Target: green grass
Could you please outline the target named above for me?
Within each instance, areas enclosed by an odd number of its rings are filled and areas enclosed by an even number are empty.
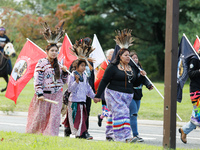
[[[144,85],[143,87],[143,97],[141,102],[141,106],[139,112],[139,119],[161,120],[163,120],[163,113],[164,101],[161,96],[157,93],[155,89],[151,91],[149,91]],[[10,110],[27,112],[28,110],[29,105],[34,93],[33,82],[33,80],[31,79],[19,96],[17,102],[16,106],[13,101],[6,98],[5,95],[5,91],[4,93],[0,93],[0,110],[2,111],[6,111]],[[188,83],[184,86],[183,91],[183,99],[182,103],[177,103],[177,112],[182,119],[186,122],[189,121],[191,115],[192,109],[192,105],[190,101],[189,92],[189,85]],[[97,116],[98,113],[101,113],[101,103],[96,104],[92,102],[91,111],[91,116]],[[157,83],[154,83],[157,88],[161,93],[164,97],[164,83],[160,82],[155,82]],[[0,79],[0,89],[4,88],[5,86],[5,82],[1,77]],[[178,117],[176,121],[179,121]]]
[[[49,136],[45,136],[33,134],[29,134],[12,132],[8,132],[0,131],[0,141],[3,137],[3,139],[0,143],[0,149],[5,150],[13,150],[11,149],[18,150],[30,150],[34,149],[43,150],[51,150],[55,149],[58,150],[65,149],[70,150],[74,149],[81,150],[130,150],[134,149],[141,150],[161,150],[164,148],[160,146],[155,146],[144,144],[130,143],[114,142],[100,141],[96,141],[92,140],[92,141],[78,139],[70,138],[57,137]],[[177,148],[177,150],[182,150],[179,148]]]

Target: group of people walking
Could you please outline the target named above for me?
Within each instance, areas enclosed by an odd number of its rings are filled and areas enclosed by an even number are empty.
[[[134,91],[139,89],[133,87],[141,87],[144,83],[149,89],[153,89],[150,83],[146,83],[144,77],[146,74],[145,70],[140,71],[134,65],[130,64],[130,52],[128,47],[122,47],[118,52],[115,58],[112,62],[108,60],[109,64],[106,68],[104,73],[100,80],[96,94],[88,79],[88,73],[85,74],[86,67],[91,68],[89,73],[91,76],[93,59],[89,58],[89,54],[94,50],[91,45],[91,38],[85,38],[75,42],[71,50],[78,58],[73,65],[73,71],[69,74],[66,67],[59,64],[57,57],[58,55],[58,47],[55,42],[49,44],[46,48],[47,58],[40,59],[36,66],[34,76],[34,82],[35,94],[30,104],[26,129],[26,133],[41,133],[44,135],[48,135],[57,136],[59,132],[60,121],[61,119],[60,115],[63,95],[61,89],[66,82],[68,86],[68,93],[70,93],[68,100],[67,114],[64,123],[66,128],[70,129],[70,132],[77,138],[92,139],[93,137],[89,135],[87,122],[89,114],[86,104],[87,99],[90,98],[96,103],[101,101],[101,99],[105,100],[103,105],[106,106],[108,122],[112,122],[106,126],[106,136],[107,140],[111,140],[127,142],[134,142],[139,139],[137,131],[135,129],[133,136],[131,134],[131,127],[135,128],[137,125],[137,114],[140,106],[133,101],[141,99],[141,92],[138,98],[134,100]],[[131,33],[127,30],[123,30],[121,36],[129,37],[123,39],[131,39]],[[45,99],[48,99],[59,102],[57,105],[52,103],[46,102]],[[130,118],[134,118],[132,120],[130,123]],[[91,105],[91,100],[89,106]]]
[[[58,136],[61,117],[61,112],[63,96],[62,88],[64,84],[68,85],[67,91],[69,94],[67,108],[66,118],[63,123],[65,127],[65,135],[68,136],[72,133],[77,138],[90,139],[94,138],[88,133],[89,123],[89,117],[91,102],[91,98],[96,103],[102,101],[102,114],[98,114],[98,124],[100,127],[104,117],[107,117],[106,134],[106,139],[110,141],[120,141],[130,143],[138,141],[143,142],[144,140],[139,136],[137,124],[137,118],[142,96],[142,86],[144,85],[151,91],[153,87],[144,76],[147,75],[145,71],[137,68],[142,68],[141,64],[139,63],[137,54],[130,52],[129,47],[132,41],[131,31],[127,30],[123,30],[115,37],[116,45],[120,46],[120,48],[116,54],[115,59],[111,61],[114,49],[109,50],[107,54],[107,60],[101,64],[97,73],[95,83],[94,82],[94,71],[92,67],[93,59],[89,58],[89,54],[94,50],[91,45],[91,38],[84,38],[76,41],[71,50],[77,58],[71,66],[73,71],[69,74],[67,70],[67,67],[60,65],[57,58],[59,49],[56,43],[59,41],[48,40],[49,41],[54,41],[49,43],[46,48],[47,58],[40,59],[36,66],[34,74],[34,85],[35,93],[29,107],[27,124],[26,129],[26,133],[41,133],[44,135]],[[198,80],[200,65],[196,60],[191,60],[189,74],[191,81],[190,87],[191,93],[191,98],[194,108],[194,112],[190,122],[182,128],[178,129],[181,135],[181,140],[185,143],[187,142],[186,135],[198,126],[200,121],[199,112],[199,87]],[[58,105],[45,101],[45,99],[53,100],[58,102]],[[57,37],[52,35],[53,38]],[[136,64],[132,63],[133,60]],[[53,34],[56,32],[50,32]]]

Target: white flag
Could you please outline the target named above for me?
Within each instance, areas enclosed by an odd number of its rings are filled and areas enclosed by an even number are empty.
[[[101,46],[97,38],[96,34],[94,34],[93,43],[92,42],[92,47],[96,49],[90,54],[90,58],[91,57],[95,59],[95,62],[93,64],[93,68],[96,69],[102,62],[106,60],[106,58]]]

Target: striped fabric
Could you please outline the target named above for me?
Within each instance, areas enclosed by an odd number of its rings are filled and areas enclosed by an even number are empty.
[[[108,117],[107,127],[105,127],[109,129],[113,132],[115,140],[118,141],[124,141],[131,138],[130,117],[129,119],[129,106],[133,97],[133,94],[124,93],[108,89],[109,88],[106,88],[105,93],[105,97],[108,109],[109,109],[112,115]],[[111,123],[113,119],[113,126]],[[111,118],[112,116],[112,120]]]
[[[200,126],[200,92],[198,91],[194,92],[191,92],[190,95],[191,101],[193,105],[193,109],[191,119],[191,121],[194,125],[199,126]]]
[[[110,111],[109,112],[107,118],[106,131],[106,137],[110,137],[114,139],[113,128],[112,115]]]
[[[130,118],[128,117],[123,117],[115,119],[113,121],[113,130],[115,131],[119,131],[123,130],[127,128],[128,130],[130,127]]]

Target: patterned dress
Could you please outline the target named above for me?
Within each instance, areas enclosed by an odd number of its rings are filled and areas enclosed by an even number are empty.
[[[83,82],[79,81],[79,83],[78,84],[75,80],[74,73],[73,71],[72,73],[69,77],[68,82],[68,91],[71,92],[69,99],[68,108],[68,114],[70,127],[72,134],[76,136],[80,136],[87,130],[86,125],[87,116],[86,103],[86,96],[87,96],[93,99],[95,95],[95,94],[92,89],[88,82],[87,78],[85,74],[83,74]]]
[[[58,136],[59,132],[60,118],[61,109],[62,105],[62,93],[61,89],[64,83],[66,83],[68,74],[60,69],[61,74],[61,78],[56,80],[54,77],[55,74],[54,69],[51,65],[47,58],[45,58],[40,60],[36,66],[34,74],[34,85],[35,93],[33,98],[30,104],[28,114],[26,130],[26,133],[33,133],[47,135]],[[39,96],[44,96],[46,100],[47,99],[53,100],[58,102],[58,105],[44,101],[41,101],[36,98]]]

